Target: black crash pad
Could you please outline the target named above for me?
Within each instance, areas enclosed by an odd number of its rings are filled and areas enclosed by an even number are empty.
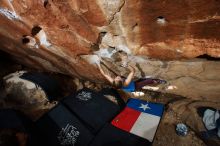
[[[119,105],[115,104],[104,97],[104,95],[93,90],[86,88],[79,90],[77,93],[67,97],[62,101],[65,106],[69,109],[82,121],[83,121],[86,127],[95,134],[96,133],[108,122],[109,122],[119,113],[121,109]]]
[[[91,144],[90,146],[149,146],[152,144],[147,140],[132,134],[124,131],[111,125],[112,124],[107,123],[102,129],[96,136],[94,140]]]
[[[45,145],[56,146],[73,146],[71,145],[78,146],[86,146],[90,143],[93,138],[93,136],[88,129],[86,129],[84,125],[67,109],[61,104],[59,104],[45,115],[39,119],[36,123],[37,128],[39,133],[38,135],[41,135],[41,138],[45,141]]]

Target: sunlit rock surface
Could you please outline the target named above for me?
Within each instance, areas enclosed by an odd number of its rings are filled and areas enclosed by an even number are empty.
[[[204,54],[214,57],[220,57],[220,1],[212,0],[187,0],[183,1],[175,0],[157,0],[153,1],[147,0],[44,0],[0,0],[0,49],[11,54],[21,63],[37,69],[61,73],[91,81],[100,82],[106,82],[94,64],[100,61],[93,54],[97,54],[102,57],[107,67],[106,71],[114,72],[118,74],[126,75],[128,72],[125,68],[119,67],[122,63],[115,54],[118,50],[123,50],[129,54],[129,60],[136,68],[136,77],[150,76],[165,79],[169,83],[158,89],[159,91],[179,94],[184,96],[204,99],[208,97],[216,101],[220,94],[220,80],[219,76],[220,70],[220,63],[217,61],[206,61],[205,59],[195,60],[188,60]]]

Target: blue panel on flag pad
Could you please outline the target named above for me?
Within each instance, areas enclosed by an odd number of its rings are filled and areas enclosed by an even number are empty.
[[[154,115],[161,117],[163,113],[164,107],[164,105],[156,103],[152,103],[145,101],[137,99],[129,99],[129,102],[128,100],[127,106],[138,111]]]
[[[127,92],[134,92],[135,90],[135,82],[133,81],[131,81],[129,85],[126,87],[122,87],[123,90]]]

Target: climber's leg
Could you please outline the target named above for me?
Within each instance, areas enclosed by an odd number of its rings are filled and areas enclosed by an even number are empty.
[[[143,87],[147,85],[153,85],[160,84],[164,84],[167,82],[164,80],[150,78],[146,78],[144,79],[140,79],[135,82],[135,86],[136,90],[141,90],[142,88]]]

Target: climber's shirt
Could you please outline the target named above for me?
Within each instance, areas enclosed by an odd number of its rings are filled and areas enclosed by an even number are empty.
[[[131,81],[129,85],[125,87],[122,87],[122,91],[123,90],[127,92],[134,92],[135,90],[135,82],[133,81]]]

